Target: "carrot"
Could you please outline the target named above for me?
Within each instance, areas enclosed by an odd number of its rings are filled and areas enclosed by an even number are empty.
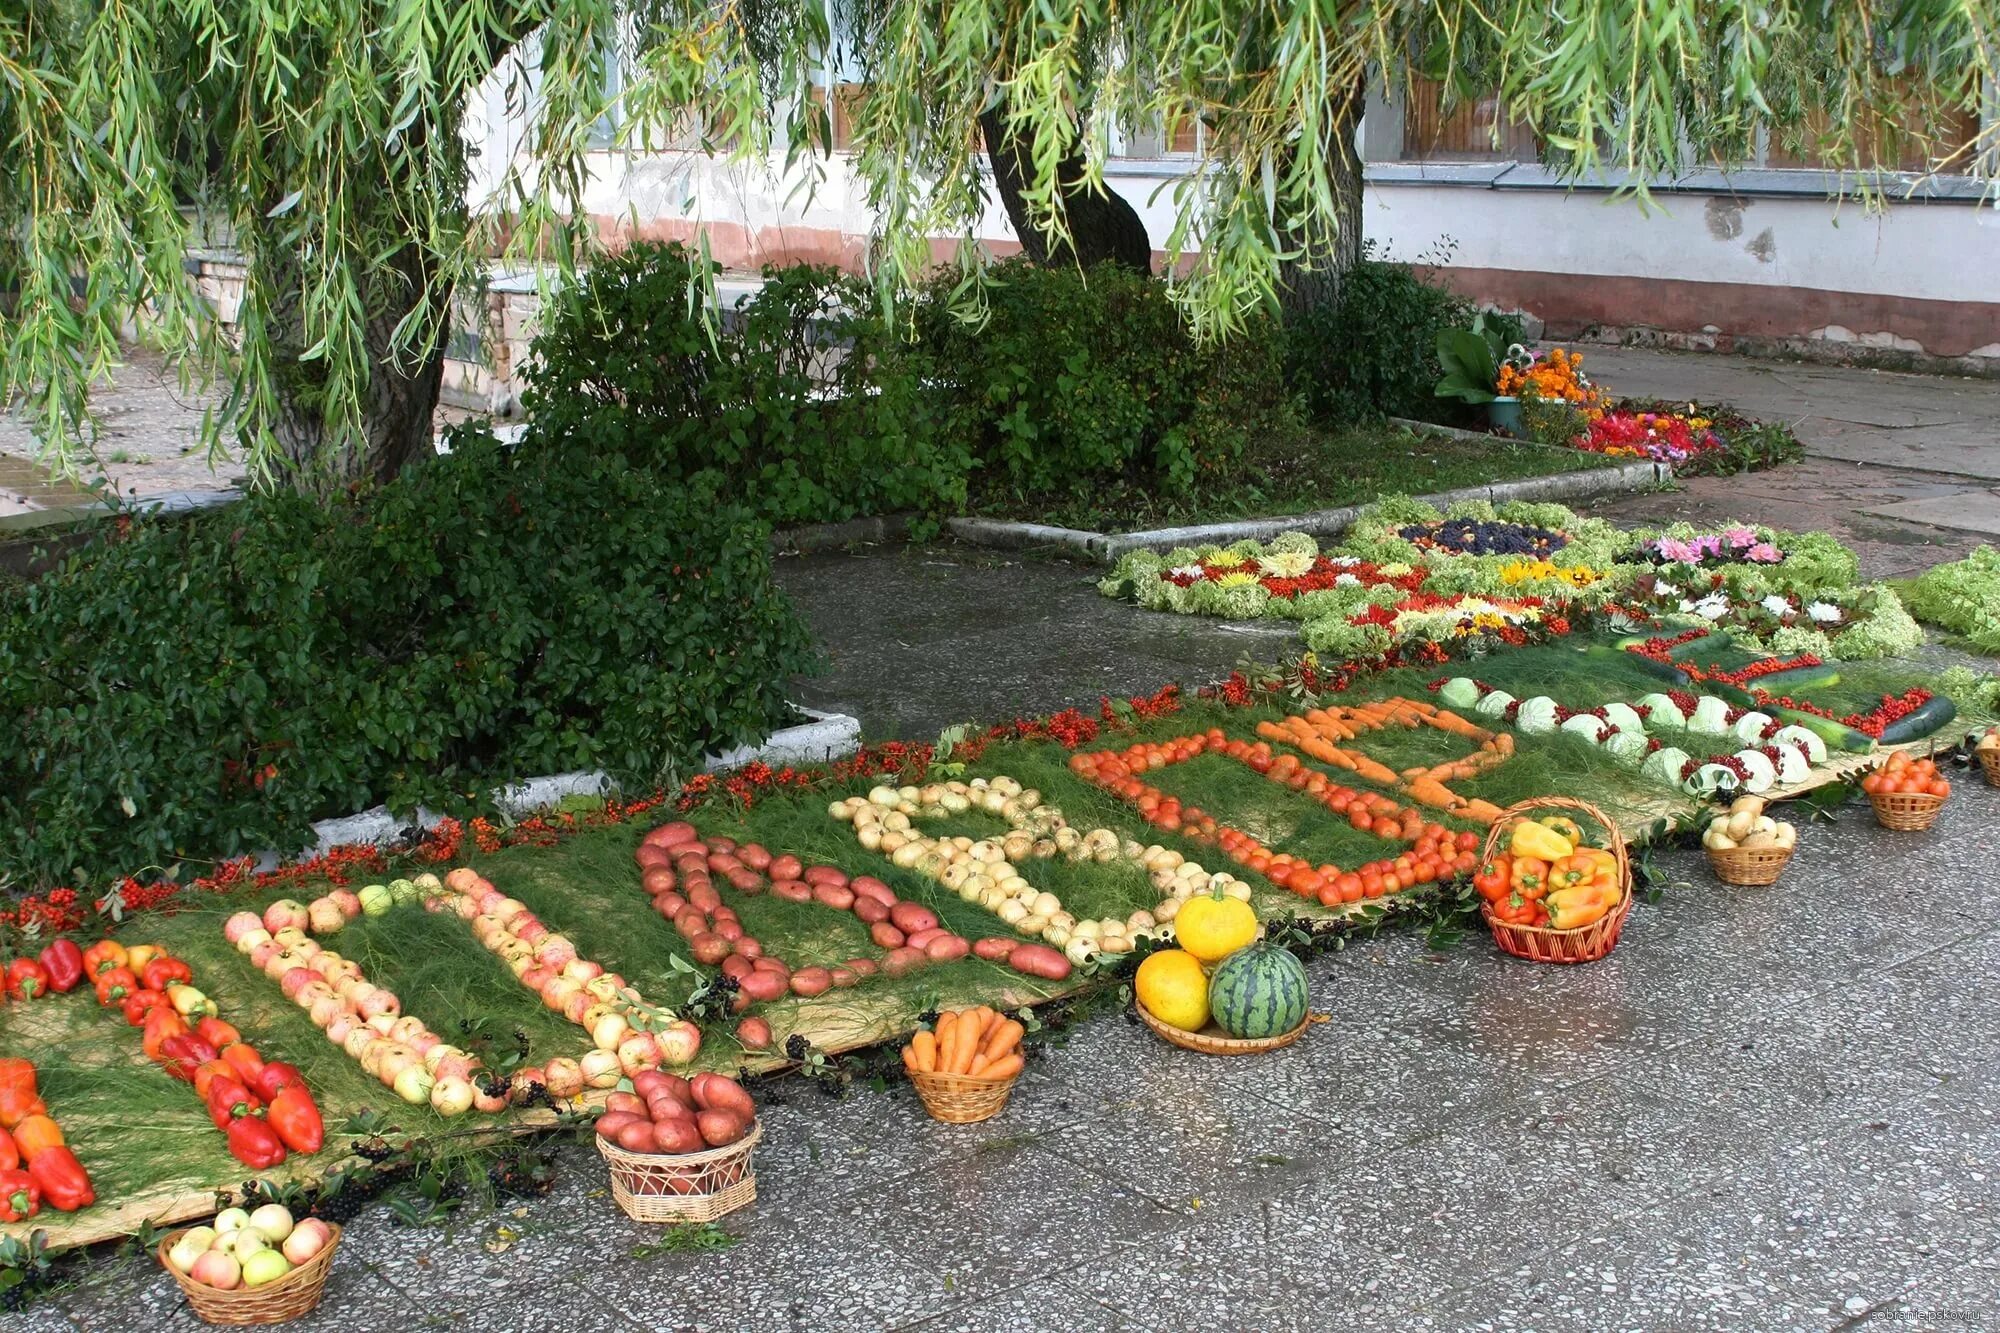
[[[953,1073],[968,1074],[979,1049],[979,1037],[976,1020],[968,1015],[962,1015],[960,1023],[960,1037],[955,1049],[955,1062]]]
[[[1437,780],[1427,778],[1420,778],[1408,783],[1405,789],[1412,799],[1422,804],[1440,809],[1451,810],[1463,804],[1463,800]]]
[[[937,1067],[937,1047],[934,1033],[927,1031],[918,1031],[911,1042],[911,1049],[915,1062],[915,1067],[925,1072],[935,1072]]]
[[[1002,1016],[998,1011],[986,1006],[981,1006],[979,1011],[981,1015],[980,1036],[982,1044],[987,1036],[1002,1022]]]
[[[981,1077],[995,1080],[1012,1077],[1019,1074],[1024,1066],[1020,1053],[1011,1053],[986,1065],[980,1072]]]
[[[958,1042],[958,1015],[951,1010],[940,1014],[936,1024],[937,1050],[936,1073],[954,1073]]]
[[[906,1045],[902,1050],[902,1061],[906,1071],[915,1072],[920,1069],[913,1046]]]
[[[1359,776],[1366,780],[1387,786],[1394,786],[1399,779],[1396,773],[1382,764],[1364,755],[1354,755],[1353,767]]]
[[[1010,1019],[998,1025],[993,1032],[982,1044],[979,1053],[980,1057],[990,1062],[998,1059],[1017,1049],[1025,1031],[1023,1023]]]
[[[1499,819],[1506,812],[1486,801],[1474,799],[1469,801],[1456,812],[1462,817],[1481,823],[1490,825]]]

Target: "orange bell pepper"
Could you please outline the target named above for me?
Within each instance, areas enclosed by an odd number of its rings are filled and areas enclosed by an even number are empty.
[[[1574,929],[1589,925],[1603,918],[1620,901],[1620,895],[1616,891],[1598,886],[1583,886],[1560,890],[1549,895],[1546,901],[1550,927],[1558,929]]]
[[[1514,860],[1510,878],[1510,887],[1514,896],[1531,901],[1544,897],[1549,889],[1549,863],[1538,858],[1518,855]]]
[[[93,980],[108,970],[127,965],[127,953],[123,946],[107,938],[94,944],[84,951],[85,976]]]
[[[186,1021],[168,1005],[157,1005],[147,1012],[143,1025],[142,1047],[148,1058],[158,1061],[162,1059],[161,1044],[170,1038],[190,1034]]]
[[[46,1106],[37,1094],[36,1071],[31,1061],[19,1058],[0,1059],[0,1128],[13,1129],[26,1119],[45,1114]]]
[[[12,1134],[23,1159],[32,1164],[41,1153],[50,1149],[63,1147],[65,1143],[62,1133],[56,1122],[45,1114],[35,1114],[25,1118],[12,1128]]]

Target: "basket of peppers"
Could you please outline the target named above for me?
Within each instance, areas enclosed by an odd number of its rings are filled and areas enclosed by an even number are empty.
[[[96,1199],[88,1173],[72,1151],[38,1091],[36,1066],[24,1058],[0,1058],[0,1223],[20,1222],[36,1216],[44,1208],[71,1213],[89,1205]]]
[[[1631,877],[1627,846],[1615,822],[1592,804],[1564,797],[1544,797],[1510,807],[1492,824],[1474,884],[1482,900],[1481,912],[1498,947],[1513,956],[1544,963],[1581,963],[1603,958],[1615,947],[1632,902]]]

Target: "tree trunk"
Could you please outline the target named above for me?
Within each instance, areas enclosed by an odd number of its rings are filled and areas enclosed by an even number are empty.
[[[1144,225],[1130,204],[1116,192],[1085,186],[1079,133],[1058,168],[1070,233],[1068,242],[1047,237],[1035,224],[1021,190],[1033,167],[1023,159],[1021,146],[1006,132],[1004,103],[996,102],[980,115],[980,125],[998,191],[1025,255],[1036,265],[1074,264],[1085,269],[1107,261],[1149,274],[1152,260],[1151,244]]]
[[[1363,181],[1361,164],[1356,145],[1356,132],[1365,98],[1365,84],[1359,84],[1328,121],[1326,150],[1331,160],[1334,190],[1339,213],[1338,226],[1330,247],[1309,250],[1281,265],[1278,296],[1281,311],[1288,322],[1313,309],[1330,307],[1339,300],[1342,279],[1361,256],[1363,225],[1361,209]]]

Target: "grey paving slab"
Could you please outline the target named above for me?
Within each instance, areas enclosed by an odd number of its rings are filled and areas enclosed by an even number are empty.
[[[1886,1330],[1896,1333],[1936,1333],[1940,1330],[1984,1330],[2000,1325],[2000,1249],[1993,1249],[1966,1263],[1944,1265],[1939,1272],[1921,1278],[1899,1296],[1877,1307],[1855,1322],[1854,1327],[1873,1333]]]
[[[1059,1279],[1030,1280],[1006,1291],[903,1327],[911,1333],[1040,1333],[1044,1330],[1059,1329],[1067,1333],[1141,1333],[1152,1326],[1115,1310],[1096,1295],[1088,1294]]]
[[[2000,493],[1992,490],[1964,490],[1945,495],[1871,507],[1863,511],[1884,518],[1988,535],[2000,535]]]

